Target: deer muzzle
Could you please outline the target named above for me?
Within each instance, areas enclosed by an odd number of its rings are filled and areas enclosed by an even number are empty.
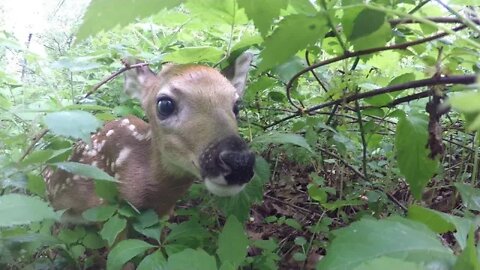
[[[216,195],[223,196],[229,196],[234,195],[242,190],[246,184],[251,180],[254,174],[255,155],[249,149],[245,141],[238,136],[233,135],[216,142],[206,147],[200,156],[200,163],[201,173],[208,190]]]

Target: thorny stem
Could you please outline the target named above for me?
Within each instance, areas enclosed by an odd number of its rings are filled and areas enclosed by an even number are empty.
[[[478,131],[476,131],[475,134],[473,142],[473,147],[474,151],[473,155],[474,155],[473,167],[472,174],[472,183],[473,185],[477,185],[480,183],[477,183],[478,167],[478,161],[479,157],[478,156],[479,140],[478,135]]]

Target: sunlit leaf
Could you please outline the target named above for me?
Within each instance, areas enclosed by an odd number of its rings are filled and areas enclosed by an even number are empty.
[[[81,139],[86,142],[90,142],[90,134],[98,129],[102,124],[97,118],[90,113],[82,111],[63,111],[59,112],[55,112],[47,114],[44,119],[45,122],[50,131],[57,135],[71,137],[75,139]]]
[[[30,196],[19,194],[12,194],[14,193],[0,196],[0,227],[5,227],[17,225],[22,225],[40,221],[47,219],[51,219],[58,220],[61,214],[62,213],[56,212],[44,201],[37,197]]]

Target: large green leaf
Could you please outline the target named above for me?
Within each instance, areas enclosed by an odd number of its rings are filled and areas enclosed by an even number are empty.
[[[78,31],[76,37],[78,42],[103,30],[107,30],[118,25],[123,26],[133,22],[135,18],[143,18],[154,14],[165,8],[170,8],[176,6],[182,2],[181,0],[163,0],[159,1],[139,0],[92,0],[83,18],[83,22]]]
[[[480,211],[480,189],[472,187],[473,186],[461,183],[455,183],[455,186],[459,192],[462,198],[462,201],[465,207],[471,210]]]
[[[355,50],[359,50],[376,47],[384,46],[388,40],[392,37],[392,33],[391,28],[386,19],[386,15],[384,12],[360,7],[350,8],[344,10],[344,14],[342,18],[342,24],[344,32],[351,44],[353,44]]]
[[[150,248],[153,248],[154,246],[143,241],[136,239],[129,239],[120,242],[111,250],[108,256],[107,261],[107,269],[112,270],[121,269],[124,264],[134,257],[144,252]]]
[[[44,119],[45,122],[50,131],[58,135],[64,136],[71,137],[75,139],[81,139],[86,142],[90,142],[90,134],[98,129],[102,124],[97,118],[90,113],[82,111],[62,111],[60,112],[55,112],[47,114]]]
[[[265,0],[261,1],[253,0],[238,0],[238,5],[242,8],[244,8],[247,15],[249,19],[253,20],[254,24],[264,38],[268,33],[270,29],[274,19],[278,18],[280,14],[280,10],[286,8],[289,0]]]
[[[437,236],[424,225],[420,223],[397,217],[381,220],[365,219],[352,223],[349,227],[342,229],[336,231],[334,239],[327,250],[327,255],[317,264],[317,269],[342,270],[351,270],[358,266],[382,257],[386,257],[402,259],[408,262],[421,263],[427,264],[434,261],[438,261],[445,265],[450,264],[454,257],[453,253],[440,242]]]
[[[469,235],[468,233],[467,243],[466,247],[465,247],[460,255],[459,255],[457,260],[453,268],[455,270],[480,270],[480,262],[477,254],[477,250],[475,246],[475,231],[472,226]]]
[[[105,221],[109,219],[114,214],[117,209],[115,206],[109,205],[101,205],[96,207],[88,209],[82,213],[83,218],[84,218],[89,221],[94,222]]]
[[[217,48],[213,47],[204,46],[202,47],[189,47],[180,49],[166,55],[163,59],[164,61],[168,61],[176,63],[181,64],[196,62],[212,62],[210,63],[218,62],[222,57],[224,53],[223,51]]]
[[[73,162],[60,162],[52,164],[54,165],[58,168],[76,175],[85,176],[85,177],[94,179],[107,181],[118,182],[115,178],[109,175],[97,167],[81,163]]]
[[[158,270],[165,269],[166,264],[166,260],[163,255],[161,251],[162,250],[158,250],[153,253],[145,257],[140,263],[136,269],[139,270],[149,270],[156,269]]]
[[[261,52],[260,56],[262,60],[258,67],[259,71],[263,71],[269,69],[285,62],[296,53],[310,45],[314,44],[324,37],[325,34],[328,30],[326,18],[323,13],[320,13],[314,16],[298,14],[286,16],[279,24],[272,34],[265,39],[264,43],[265,49]]]
[[[411,205],[408,209],[408,218],[416,221],[421,222],[427,226],[433,231],[437,233],[444,233],[454,231],[456,228],[454,223],[452,223],[448,215],[444,213],[438,212],[434,210],[415,205]]]
[[[351,270],[387,270],[385,269],[392,270],[425,270],[425,268],[419,264],[414,263],[405,261],[400,259],[385,257],[381,257],[365,262],[354,268]]]
[[[111,217],[108,221],[104,223],[102,230],[100,232],[101,237],[105,240],[107,241],[109,246],[112,246],[115,241],[117,237],[126,227],[127,223],[125,219],[121,218],[117,215]]]
[[[420,199],[423,189],[438,168],[438,160],[433,160],[429,158],[429,149],[426,148],[428,138],[427,121],[423,116],[411,115],[401,117],[397,125],[395,144],[397,155],[397,160],[400,171],[405,177],[410,186],[410,190],[415,198]]]
[[[253,143],[256,144],[267,144],[271,143],[278,144],[291,144],[302,147],[311,152],[313,152],[313,151],[310,146],[305,139],[305,138],[297,134],[282,133],[276,132],[271,132],[273,133],[265,134],[261,135],[254,138]]]
[[[217,269],[216,262],[215,258],[207,253],[201,249],[196,250],[190,249],[186,249],[178,253],[171,255],[168,259],[167,266],[166,268],[170,270],[183,270],[187,269],[192,270],[208,270],[213,269],[211,270]]]
[[[247,254],[248,240],[244,230],[243,226],[234,216],[230,216],[227,220],[222,231],[219,236],[218,241],[218,246],[217,253],[223,265],[228,262],[235,266],[236,270],[244,260]]]
[[[56,213],[47,203],[39,198],[20,194],[8,194],[6,195],[0,196],[0,227],[29,224],[29,223],[41,221],[47,219],[52,219],[56,220],[60,218],[61,212]]]

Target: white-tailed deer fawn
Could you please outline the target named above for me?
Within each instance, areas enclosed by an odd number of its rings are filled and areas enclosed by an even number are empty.
[[[249,66],[252,56],[246,52],[237,59],[227,78],[218,71],[209,67],[197,65],[165,65],[157,76],[146,66],[127,71],[125,78],[125,92],[131,96],[139,99],[149,120],[149,124],[133,116],[107,123],[99,133],[93,134],[91,146],[80,141],[76,144],[71,161],[94,165],[113,176],[120,182],[118,186],[120,197],[140,209],[152,208],[160,215],[164,215],[170,211],[176,202],[187,190],[195,179],[202,179],[211,193],[221,196],[233,195],[241,191],[247,182],[253,177],[254,155],[243,140],[238,136],[236,117],[238,112],[237,103],[244,91]],[[77,216],[87,209],[102,204],[102,199],[95,195],[93,180],[59,170],[46,176],[48,196],[55,209],[69,209],[69,213]]]

